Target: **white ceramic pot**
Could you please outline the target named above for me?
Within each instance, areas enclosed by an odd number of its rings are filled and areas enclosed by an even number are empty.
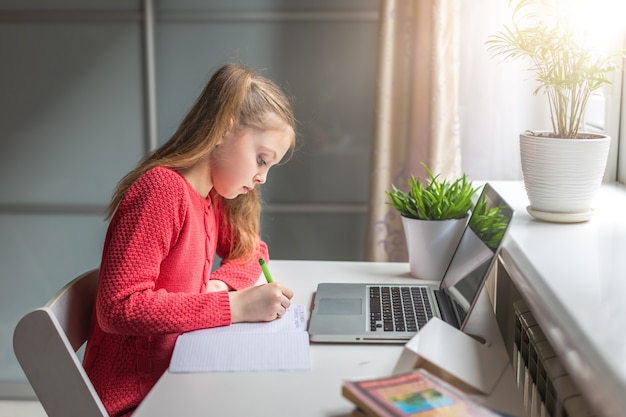
[[[413,277],[428,280],[440,281],[442,278],[458,244],[468,219],[468,215],[462,219],[442,220],[421,220],[402,217],[402,221],[406,239],[409,257],[410,273]]]
[[[588,220],[593,213],[592,202],[602,182],[606,166],[610,144],[610,136],[597,134],[595,139],[568,139],[520,134],[521,163],[524,183],[530,204],[527,211],[535,217],[542,220],[561,222],[574,222]]]

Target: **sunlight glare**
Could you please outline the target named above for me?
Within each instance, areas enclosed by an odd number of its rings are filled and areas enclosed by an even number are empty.
[[[559,10],[565,17],[568,27],[573,28],[573,32],[584,38],[589,45],[598,49],[600,53],[605,52],[610,48],[610,45],[617,43],[622,43],[626,24],[626,0],[559,0]]]

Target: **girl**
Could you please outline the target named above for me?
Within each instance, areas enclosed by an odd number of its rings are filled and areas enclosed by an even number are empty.
[[[110,416],[130,415],[168,366],[177,336],[182,332],[246,321],[271,321],[281,316],[289,306],[293,294],[291,290],[276,283],[254,286],[261,272],[258,258],[268,258],[267,245],[259,239],[260,198],[255,186],[265,182],[270,167],[280,162],[287,152],[292,152],[295,144],[295,121],[289,101],[274,83],[238,65],[228,64],[216,72],[172,138],[121,180],[113,196],[107,215],[111,218],[104,244],[94,317],[84,359],[84,367]],[[220,267],[211,273],[215,254],[222,259]]]

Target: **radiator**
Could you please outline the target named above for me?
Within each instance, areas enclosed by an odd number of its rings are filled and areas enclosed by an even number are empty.
[[[564,368],[555,352],[524,301],[519,300],[513,305],[515,316],[515,330],[512,351],[512,362],[517,384],[523,396],[523,401],[527,416],[532,417],[594,417],[594,414],[565,368]]]

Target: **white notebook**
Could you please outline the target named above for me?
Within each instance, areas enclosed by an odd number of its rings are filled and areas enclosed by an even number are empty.
[[[169,371],[173,373],[216,372],[286,371],[301,371],[310,370],[309,336],[306,330],[306,315],[303,305],[297,305],[289,308],[284,316],[271,322],[253,323],[239,323],[224,327],[197,330],[180,335],[177,340],[170,364]]]

